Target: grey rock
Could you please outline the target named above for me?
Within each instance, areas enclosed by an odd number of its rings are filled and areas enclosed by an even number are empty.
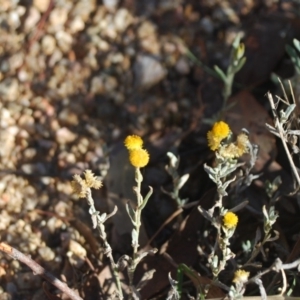
[[[164,79],[167,74],[166,70],[159,61],[159,60],[154,58],[154,57],[147,55],[140,55],[142,54],[138,55],[133,67],[135,78],[135,85],[139,88],[149,88],[160,82],[160,81]]]

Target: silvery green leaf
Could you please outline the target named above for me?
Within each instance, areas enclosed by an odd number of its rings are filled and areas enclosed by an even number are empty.
[[[134,214],[134,212],[130,205],[127,203],[126,204],[126,210],[131,221],[134,226],[136,226],[136,223],[133,218]]]
[[[243,182],[244,182],[245,186],[250,186],[254,180],[255,180],[262,176],[262,174],[258,174],[254,175],[252,174],[248,174],[250,175],[246,176]]]
[[[104,213],[100,215],[99,218],[100,222],[103,223],[104,223],[104,222],[106,219],[107,214],[105,213]]]
[[[94,206],[90,206],[89,210],[89,214],[92,215],[98,214],[98,212],[96,211]]]
[[[226,190],[230,183],[233,183],[231,182],[235,181],[236,177],[233,178],[223,183],[223,189]]]
[[[151,270],[146,271],[143,275],[141,279],[137,285],[137,287],[136,285],[137,290],[141,290],[153,277],[153,276],[156,271],[155,269],[151,269]]]
[[[145,197],[142,204],[140,208],[143,209],[146,205],[149,199],[153,192],[153,189],[150,185],[149,187],[149,191]]]
[[[293,39],[293,43],[296,49],[300,52],[300,44],[299,40],[295,39]]]
[[[131,286],[131,290],[132,292],[131,296],[133,300],[140,300],[142,299],[141,295],[137,289],[133,286]]]
[[[224,197],[228,195],[224,189],[225,188],[222,187],[218,188],[218,193],[222,196]]]
[[[282,183],[282,181],[281,176],[277,175],[279,176],[276,176],[272,183],[273,189],[274,192],[279,189],[279,188]]]
[[[290,114],[293,112],[296,107],[296,104],[292,103],[294,104],[290,104],[287,108],[285,112],[286,117],[289,118]]]
[[[230,166],[225,174],[225,176],[226,176],[233,172],[238,168],[246,164],[244,163],[246,162],[241,162],[243,163],[235,163],[230,165],[232,166]]]
[[[203,207],[199,206],[198,207],[199,212],[204,216],[202,217],[204,217],[210,221],[211,222],[213,222],[213,218],[211,214],[207,211],[201,208]]]
[[[215,183],[217,184],[218,180],[216,179],[214,175],[209,174],[209,178]]]
[[[266,123],[265,125],[270,132],[275,135],[279,137],[280,137],[280,136],[277,129],[270,125]]]
[[[248,253],[252,252],[251,251],[252,246],[250,240],[246,240],[245,242],[242,242],[242,248],[244,252]]]
[[[215,64],[214,68],[216,72],[222,81],[225,82],[227,81],[227,77],[223,71],[224,70],[222,70],[217,66]]]
[[[267,300],[267,295],[261,279],[257,278],[255,278],[254,282],[258,285],[261,297],[261,300]]]
[[[118,208],[115,204],[113,211],[109,214],[106,216],[105,221],[110,218],[117,213]]]
[[[190,175],[188,174],[183,175],[179,180],[178,185],[178,190],[180,190],[187,181],[188,180]]]
[[[213,268],[216,269],[218,268],[218,265],[219,259],[217,255],[216,254],[213,258],[212,263]]]
[[[177,286],[178,282],[173,279],[172,280],[171,273],[168,273],[168,278],[171,286],[171,290],[169,291],[168,296],[166,299],[167,300],[179,300],[180,298],[180,296],[177,290]]]
[[[258,156],[259,146],[256,144],[251,144],[250,143],[251,147],[249,147],[250,155],[250,160],[249,165],[250,163],[250,168],[252,168],[255,164]]]
[[[236,164],[232,166],[227,166],[221,169],[221,171],[219,175],[221,179],[222,178],[225,177],[236,170],[238,167],[238,165]]]
[[[266,211],[266,206],[264,205],[263,204],[262,211],[266,220],[269,220],[269,216],[267,210]]]
[[[167,156],[169,157],[170,161],[170,166],[175,169],[178,169],[179,163],[179,159],[171,152],[167,152]]]
[[[246,61],[246,57],[244,57],[239,60],[237,65],[235,67],[234,65],[233,72],[235,73],[239,72],[244,65]]]
[[[129,263],[132,259],[127,255],[122,255],[124,256],[121,256],[118,260],[116,265],[119,271],[123,271],[128,265]]]
[[[281,123],[285,123],[287,122],[290,115],[292,113],[296,106],[296,104],[290,104],[285,111],[281,110],[280,113],[280,121]]]
[[[186,204],[189,199],[190,198],[185,198],[187,199],[181,199],[180,206],[184,206]]]
[[[91,217],[92,222],[93,226],[93,228],[94,230],[97,226],[97,214],[92,214]]]
[[[153,254],[157,253],[158,249],[154,248],[152,249],[151,249],[147,251],[145,251],[139,254],[136,260],[137,264],[145,257],[148,255],[155,255]]]
[[[204,169],[207,173],[212,175],[216,175],[216,170],[215,169],[210,167],[205,163],[204,165]]]
[[[298,73],[300,72],[300,61],[298,52],[292,47],[290,45],[286,45],[285,50],[286,48],[286,51],[290,57],[295,66]],[[295,44],[294,42],[294,44],[296,48],[299,48],[297,47],[299,42],[297,40],[296,45]]]
[[[277,212],[276,210],[275,212],[275,207],[273,206],[271,206],[269,212],[269,217],[270,221],[272,224],[273,225],[278,217],[279,216]]]

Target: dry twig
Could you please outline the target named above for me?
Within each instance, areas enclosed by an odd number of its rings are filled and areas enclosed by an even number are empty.
[[[281,123],[280,122],[277,114],[276,109],[272,95],[269,91],[268,93],[268,97],[272,111],[274,117],[275,125],[276,129],[277,129],[280,136],[280,138],[282,142],[287,156],[294,175],[297,181],[298,185],[299,187],[300,185],[300,178],[294,163],[288,148],[285,137],[284,136],[284,130]]]
[[[13,258],[16,259],[25,264],[32,270],[35,275],[39,275],[41,276],[68,296],[69,296],[71,300],[84,300],[78,295],[63,282],[58,279],[33,260],[28,256],[27,256],[21,252],[5,243],[1,242],[0,245],[0,251],[1,251],[7,254]]]

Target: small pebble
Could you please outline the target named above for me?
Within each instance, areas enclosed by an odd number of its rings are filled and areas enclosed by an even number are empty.
[[[56,46],[56,42],[55,38],[51,35],[45,35],[42,39],[42,44],[41,42],[42,48],[42,49],[45,55],[52,55],[54,53]]]
[[[140,88],[149,88],[164,79],[164,78],[167,74],[167,72],[160,62],[156,59],[150,56],[139,54],[141,55],[138,55],[136,60],[134,64],[135,82],[136,86]]]
[[[33,6],[36,8],[42,13],[46,12],[49,6],[51,0],[33,0]]]

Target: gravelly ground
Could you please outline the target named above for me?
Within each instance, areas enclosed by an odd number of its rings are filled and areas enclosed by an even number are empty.
[[[179,149],[185,162],[182,168],[190,172],[212,156],[206,148],[205,133],[208,127],[202,124],[203,117],[209,117],[217,111],[222,99],[222,83],[207,74],[201,66],[187,55],[189,49],[202,62],[211,67],[216,64],[223,68],[227,66],[230,46],[236,34],[240,33],[249,38],[250,58],[256,53],[264,53],[265,41],[274,33],[289,27],[289,39],[298,36],[300,26],[293,10],[298,8],[290,1],[247,1],[147,1],[43,0],[23,1],[0,0],[0,7],[0,179],[0,221],[1,239],[27,254],[84,294],[84,299],[97,299],[86,288],[84,277],[92,271],[86,260],[87,255],[97,270],[105,269],[95,258],[99,243],[96,236],[84,235],[80,226],[71,220],[74,216],[91,227],[86,204],[73,195],[69,183],[72,175],[88,168],[106,180],[106,187],[97,194],[97,209],[108,212],[112,193],[124,198],[132,196],[130,179],[125,188],[117,186],[128,174],[126,170],[127,160],[121,143],[127,134],[134,133],[143,136],[150,150],[151,162],[145,177],[146,182],[158,188],[171,181],[162,168],[167,161],[165,153],[171,149]],[[41,279],[18,262],[2,254],[0,262],[0,299],[45,299]],[[243,84],[255,86],[265,82],[284,57],[284,43],[275,38],[272,42],[282,52],[270,51],[263,73],[258,57],[253,60],[239,79]],[[145,212],[145,230],[150,237],[175,208],[161,193],[155,193],[152,207]],[[199,188],[195,176],[183,194],[194,201],[202,196],[206,188]],[[115,223],[116,233],[110,236],[118,255],[124,254],[130,246],[119,242],[120,229],[124,224]],[[170,226],[158,239],[158,245],[168,239],[173,231]],[[283,24],[278,31],[272,23]],[[258,80],[255,71],[263,75]],[[250,48],[258,42],[257,49]],[[256,26],[263,29],[257,33]]]

